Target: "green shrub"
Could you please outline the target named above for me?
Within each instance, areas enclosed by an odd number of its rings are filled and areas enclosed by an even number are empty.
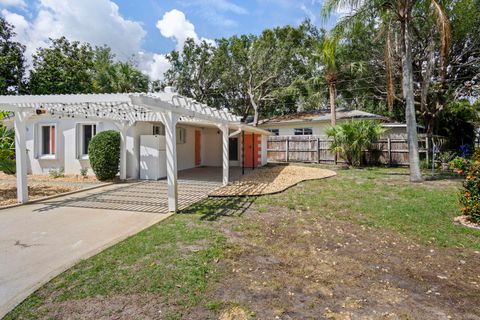
[[[113,179],[117,174],[119,170],[120,156],[120,142],[121,138],[119,132],[112,130],[107,130],[99,133],[93,137],[88,146],[88,153],[91,167],[98,180],[104,181]]]
[[[88,174],[88,168],[84,167],[80,169],[80,175],[84,178],[86,178]]]
[[[341,158],[345,160],[350,166],[359,166],[361,162],[363,150],[364,151],[371,148],[372,144],[376,143],[380,137],[385,131],[378,122],[365,120],[361,121],[357,120],[352,120],[327,129],[326,133],[328,137],[333,138],[333,142],[331,146],[332,151],[339,154]]]
[[[457,172],[465,176],[465,180],[463,184],[464,189],[461,195],[459,202],[461,206],[461,211],[463,215],[469,216],[470,220],[477,223],[480,223],[480,149],[477,149],[473,155],[472,159],[468,160],[463,159],[463,161],[458,158],[451,162],[451,166],[455,168]]]
[[[49,170],[49,176],[54,179],[60,178],[65,176],[64,169],[64,167],[60,167],[59,169],[53,169]]]
[[[0,171],[1,171],[7,174],[15,174],[16,170],[15,151],[15,135],[13,130],[9,129],[2,125],[0,125]]]

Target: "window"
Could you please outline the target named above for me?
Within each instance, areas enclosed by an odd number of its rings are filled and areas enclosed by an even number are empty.
[[[312,135],[313,133],[312,128],[295,128],[294,131],[294,135]]]
[[[55,140],[56,136],[55,131],[55,125],[42,125],[40,128],[40,133],[41,137],[40,142],[40,146],[41,156],[53,156],[55,155],[56,147]]]
[[[89,144],[92,139],[96,134],[96,125],[94,124],[82,124],[81,127],[81,144],[80,142],[81,150],[81,155],[83,156],[87,156],[88,154],[88,148]]]
[[[176,130],[176,134],[177,144],[185,144],[186,142],[186,129],[184,128],[178,127]]]
[[[279,134],[279,129],[268,129],[266,130],[272,133],[276,136],[280,135]]]
[[[161,125],[153,125],[153,135],[158,135],[165,136],[165,128],[163,124],[159,124]]]
[[[238,138],[230,138],[229,141],[229,160],[232,161],[238,161]]]

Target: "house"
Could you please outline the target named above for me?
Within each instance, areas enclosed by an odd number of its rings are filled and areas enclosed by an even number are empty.
[[[97,133],[106,130],[115,130],[121,133],[120,179],[158,179],[167,177],[168,183],[169,211],[177,211],[177,171],[203,166],[219,167],[222,171],[223,185],[228,183],[230,166],[252,168],[267,165],[266,147],[268,131],[241,123],[239,118],[224,110],[217,110],[177,94],[171,88],[166,88],[164,92],[152,94],[94,94],[60,95],[0,96],[0,110],[15,112],[13,123],[15,129],[18,201],[22,203],[28,201],[26,185],[27,174],[47,174],[51,170],[63,168],[66,174],[78,174],[82,168],[90,168],[88,156],[88,144]]]
[[[316,111],[297,113],[278,116],[259,121],[258,127],[270,131],[273,135],[288,136],[298,136],[305,135],[326,136],[326,129],[331,125],[331,117],[329,109]],[[383,126],[387,131],[389,135],[406,135],[406,124],[400,123],[388,123],[389,118],[359,110],[350,110],[341,108],[337,110],[337,124],[350,120],[374,120],[381,121]],[[420,131],[423,128],[419,126]]]

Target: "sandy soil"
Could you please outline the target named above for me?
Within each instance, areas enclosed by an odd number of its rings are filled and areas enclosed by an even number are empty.
[[[32,200],[54,195],[58,194],[72,191],[80,189],[82,187],[73,185],[71,186],[56,186],[45,184],[36,184],[28,187],[29,199]],[[12,205],[17,203],[17,192],[15,184],[0,184],[0,207],[5,206]]]
[[[96,177],[91,175],[84,177],[80,175],[66,175],[63,177],[53,178],[46,174],[44,175],[28,175],[28,180],[34,182],[47,182],[51,181],[60,182],[76,182],[95,183],[99,182]],[[15,181],[15,175],[8,175],[0,171],[0,180],[10,180]]]
[[[419,245],[395,232],[312,215],[307,212],[295,212],[282,208],[273,208],[267,212],[261,213],[251,209],[242,215],[244,221],[241,226],[232,226],[231,221],[222,222],[223,231],[229,239],[229,247],[225,261],[221,261],[224,272],[224,280],[215,285],[207,294],[206,300],[229,302],[244,309],[246,314],[253,314],[255,319],[465,319],[480,319],[480,252],[470,250],[431,248]],[[200,306],[184,318],[195,316],[199,319],[211,318],[211,314]]]
[[[278,165],[258,169],[234,182],[213,192],[210,196],[250,196],[270,194],[280,192],[303,181],[309,180],[320,179],[335,176],[335,172],[330,170],[298,165]]]

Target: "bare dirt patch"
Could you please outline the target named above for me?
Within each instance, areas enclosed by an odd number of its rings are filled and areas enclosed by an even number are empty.
[[[259,169],[226,186],[216,190],[209,196],[253,196],[277,193],[285,190],[303,181],[328,178],[336,175],[336,172],[326,169],[297,165],[278,165]]]
[[[55,195],[73,191],[80,189],[80,186],[70,185],[72,186],[57,186],[45,184],[36,184],[28,187],[29,199],[33,200],[41,198]],[[17,190],[15,184],[0,184],[0,207],[5,206],[12,205],[17,203]]]
[[[480,275],[477,270],[480,263],[480,252],[453,248],[447,249],[419,245],[396,232],[319,216],[306,211],[296,211],[274,207],[262,214],[252,208],[242,215],[242,224],[232,224],[230,220],[219,223],[229,240],[225,260],[221,261],[224,277],[207,292],[206,301],[220,301],[226,305],[236,303],[251,310],[255,318],[264,319],[480,319]],[[206,318],[213,316],[201,306],[189,314]]]

